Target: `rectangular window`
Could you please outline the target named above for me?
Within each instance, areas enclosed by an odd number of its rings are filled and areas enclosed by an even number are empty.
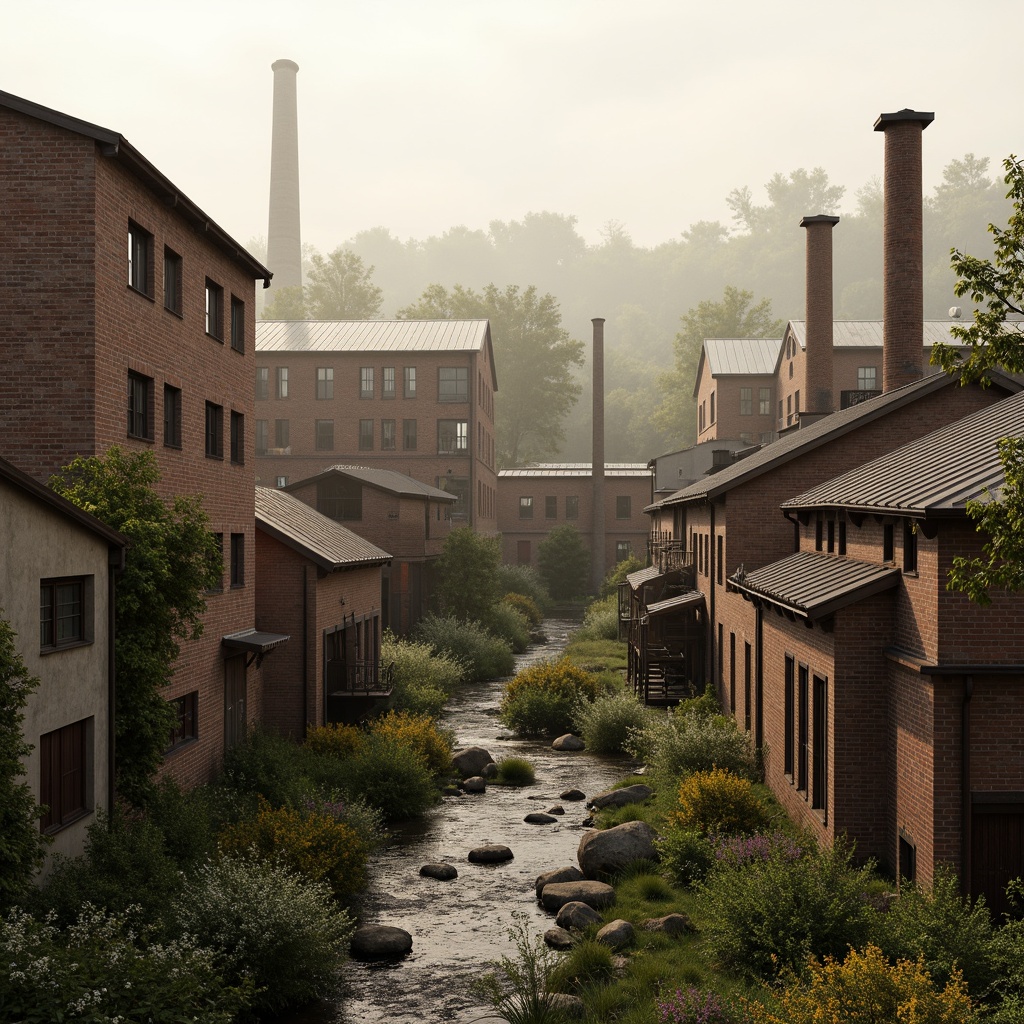
[[[533,519],[533,500],[532,496],[521,496],[519,500],[519,519]]]
[[[173,715],[167,753],[192,741],[198,739],[198,690],[169,701]]]
[[[443,367],[438,370],[438,402],[468,402],[468,369],[463,367],[453,367],[447,368]]]
[[[565,518],[568,520],[574,520],[578,519],[579,509],[579,500],[578,496],[567,496],[565,499]]]
[[[182,296],[183,266],[181,256],[165,246],[164,255],[164,303],[166,309],[180,316],[182,312]]]
[[[387,399],[394,399],[396,396],[396,374],[395,367],[384,367],[382,371],[382,398]]]
[[[623,562],[631,557],[631,542],[627,540],[625,541],[616,541],[616,562]]]
[[[276,397],[279,399],[287,399],[289,395],[289,372],[288,367],[278,367],[276,370]]]
[[[151,298],[153,294],[152,280],[153,244],[153,235],[129,220],[128,233],[128,283],[131,288]]]
[[[796,728],[797,740],[797,789],[806,794],[808,770],[808,697],[809,673],[806,665],[800,664],[798,672],[797,724]]]
[[[770,388],[766,387],[759,387],[759,414],[763,416],[770,416],[771,408],[771,395]]]
[[[265,400],[269,398],[269,367],[256,367],[255,396],[256,400]]]
[[[824,523],[820,516],[816,518],[815,527],[815,550],[819,552],[823,550],[824,544]]]
[[[403,419],[403,449],[409,451],[414,451],[417,447],[417,423],[416,419]]]
[[[800,411],[800,393],[798,389],[794,396],[794,410],[798,418]]]
[[[716,421],[716,395],[713,391],[710,395],[710,424],[714,424]]]
[[[129,371],[128,376],[128,414],[127,431],[129,436],[149,440],[153,440],[153,380],[146,376]]]
[[[166,447],[181,448],[182,391],[170,385],[164,384],[164,435],[163,442]]]
[[[334,447],[334,420],[330,419],[315,421],[315,442],[316,450],[321,451],[333,451]]]
[[[242,587],[245,583],[245,533],[233,533],[230,535],[231,551],[230,582],[232,587]]]
[[[383,419],[381,422],[381,450],[386,451],[392,451],[396,449],[397,445],[397,437],[396,420],[392,419]]]
[[[265,455],[267,452],[269,438],[268,423],[267,419],[257,419],[256,423],[255,446],[255,451],[256,455]]]
[[[859,367],[857,371],[857,386],[858,390],[876,390],[876,366],[867,366],[865,367]]]
[[[40,829],[45,833],[54,833],[89,812],[89,748],[91,719],[85,719],[40,736],[39,746],[40,764],[40,793],[39,802],[48,808],[40,822]]]
[[[40,646],[43,652],[91,642],[91,611],[87,606],[88,589],[86,577],[46,579],[40,580]]]
[[[245,350],[245,304],[239,299],[232,295],[231,302],[230,341],[232,350],[243,354]]]
[[[290,421],[287,419],[275,419],[275,447],[279,449],[286,449],[290,447]]]
[[[205,453],[207,457],[216,458],[223,458],[223,407],[213,403],[207,402],[205,406]]]
[[[283,488],[287,486],[288,478],[284,475],[279,475],[276,477],[275,486],[278,488]]]
[[[522,565],[527,565],[531,564],[531,542],[528,540],[519,540],[517,543],[517,564]]]
[[[918,570],[918,535],[915,523],[907,519],[904,523],[903,538],[903,569],[904,573],[916,574]]]
[[[627,520],[631,518],[631,498],[629,495],[621,496],[616,496],[616,520]]]
[[[811,807],[824,812],[827,804],[826,790],[827,784],[827,681],[814,674],[813,682],[812,768],[811,781]]]
[[[837,552],[839,556],[846,556],[846,520],[839,520],[837,525],[838,527],[838,533]]]
[[[373,450],[374,431],[374,421],[371,419],[361,419],[359,423],[359,450],[365,451],[369,451]]]
[[[468,453],[468,420],[438,420],[438,453],[446,455],[464,455]]]
[[[794,765],[795,673],[795,661],[792,655],[786,654],[785,659],[784,698],[784,773],[792,778]]]
[[[316,382],[316,396],[317,400],[333,400],[334,396],[334,371],[332,367],[321,367],[316,370],[317,375]]]
[[[894,528],[892,523],[883,525],[883,562],[894,562]]]
[[[716,539],[716,578],[718,585],[723,585],[723,537],[720,533]]]
[[[404,397],[408,399],[416,397],[416,367],[404,367],[403,373],[404,381]]]
[[[224,336],[223,325],[223,288],[207,278],[205,290],[205,330],[208,335],[222,342]]]
[[[231,410],[230,417],[230,462],[240,465],[244,463],[245,438],[244,433],[244,414]]]
[[[545,519],[557,519],[557,496],[545,496]]]
[[[729,707],[730,713],[735,713],[736,709],[736,638],[734,633],[730,631],[730,669],[729,692]]]
[[[793,411],[792,401],[793,401],[792,395],[788,395],[786,399],[787,424],[791,424],[793,420],[792,410]]]
[[[740,415],[753,415],[753,387],[742,387],[739,389],[740,399]]]
[[[751,728],[751,695],[752,673],[752,649],[749,642],[744,642],[744,728],[748,733]]]
[[[717,650],[717,692],[721,695],[724,684],[724,658],[725,654],[724,643],[724,625],[720,621],[718,625]]]
[[[360,399],[372,399],[374,396],[374,369],[371,367],[362,367],[360,370]]]

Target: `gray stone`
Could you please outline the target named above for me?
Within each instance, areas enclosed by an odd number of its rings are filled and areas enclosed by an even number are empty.
[[[498,767],[496,763],[492,762],[483,767],[480,773],[482,777],[488,780],[495,778],[498,773]]]
[[[572,734],[566,734],[559,737],[553,741],[552,748],[561,751],[581,751],[585,749],[585,744],[583,740]]]
[[[546,931],[544,935],[544,942],[550,947],[559,950],[566,950],[572,947],[574,940],[570,932],[564,928],[556,926]]]
[[[476,776],[465,779],[461,784],[462,788],[466,793],[482,793],[486,791],[486,780],[480,776]]]
[[[507,846],[496,844],[487,844],[469,851],[468,860],[473,863],[499,863],[513,859],[513,853]]]
[[[449,796],[460,797],[463,795],[461,790],[456,785],[448,785],[443,788],[442,793],[443,796]]]
[[[487,764],[494,762],[493,758],[487,750],[477,746],[457,750],[452,757],[452,761],[458,775],[463,778],[480,775]]]
[[[564,815],[566,810],[560,805],[555,805],[548,808],[546,813],[550,815]]]
[[[531,812],[524,817],[524,822],[532,824],[551,824],[557,822],[557,818],[549,814],[538,812]]]
[[[601,882],[585,880],[570,882],[552,882],[545,885],[542,890],[541,901],[546,910],[556,911],[567,902],[579,901],[599,910],[609,906],[615,902],[615,892],[611,886]]]
[[[655,844],[657,833],[650,825],[641,821],[630,821],[606,830],[591,830],[584,834],[578,847],[577,858],[584,876],[589,879],[596,879],[616,874],[635,862],[641,860],[658,861],[658,854]]]
[[[585,1013],[585,1007],[583,1001],[580,997],[563,993],[547,993],[548,1005],[554,1010],[567,1017],[581,1019]]]
[[[391,959],[403,956],[411,951],[413,943],[410,933],[398,927],[379,925],[366,925],[356,929],[351,938],[350,953],[353,958],[373,960],[382,959]]]
[[[563,905],[558,911],[556,917],[556,925],[564,929],[583,930],[593,925],[600,924],[602,919],[600,913],[587,904],[580,901],[572,901]]]
[[[633,926],[630,922],[623,919],[616,919],[603,927],[596,933],[596,940],[616,950],[622,949],[634,941],[635,934]]]
[[[560,793],[560,799],[567,801],[581,801],[586,799],[585,793],[578,789],[570,789]]]
[[[643,784],[636,784],[631,786],[606,791],[595,796],[589,801],[588,806],[598,809],[609,807],[620,807],[628,804],[643,802],[651,798],[654,790]]]
[[[570,882],[583,880],[583,873],[575,866],[570,865],[543,873],[536,878],[535,883],[536,898],[540,900],[544,886],[553,882]]]
[[[646,931],[659,932],[674,937],[694,932],[697,930],[687,915],[683,913],[671,913],[663,917],[648,919],[642,922],[640,926]]]
[[[429,877],[443,881],[451,880],[457,877],[458,873],[454,865],[447,863],[433,863],[424,865],[420,868],[419,875]]]

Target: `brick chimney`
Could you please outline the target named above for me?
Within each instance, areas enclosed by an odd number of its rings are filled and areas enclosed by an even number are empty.
[[[300,223],[296,77],[299,67],[294,61],[284,59],[273,62],[274,84],[269,220],[267,246],[267,265],[274,275],[267,301],[272,301],[273,293],[285,287],[301,286],[302,279]]]
[[[806,229],[806,353],[805,411],[813,416],[830,414],[834,410],[833,391],[833,262],[832,229],[839,221],[839,216],[817,215],[804,217],[799,224]]]
[[[605,479],[604,396],[604,318],[593,318],[593,359],[592,444],[592,499],[593,509],[592,532],[592,590],[599,594],[605,575],[605,506],[604,501]]]
[[[923,377],[923,263],[922,132],[934,119],[934,113],[904,109],[895,113],[882,113],[875,122],[874,129],[885,133],[883,257],[884,261],[883,341],[883,391],[887,392]]]

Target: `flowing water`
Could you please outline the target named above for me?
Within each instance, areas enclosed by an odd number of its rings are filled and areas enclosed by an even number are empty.
[[[591,797],[631,772],[632,763],[624,759],[555,751],[548,742],[509,738],[496,719],[503,681],[466,685],[449,703],[444,723],[455,731],[457,747],[482,746],[497,760],[510,756],[526,757],[536,769],[536,784],[520,789],[492,786],[483,794],[448,797],[428,815],[394,834],[387,848],[372,859],[369,871],[371,882],[362,904],[362,923],[396,925],[413,935],[413,952],[397,963],[382,966],[349,961],[345,967],[347,995],[340,1007],[294,1018],[294,1024],[412,1024],[493,1020],[469,985],[487,971],[492,962],[515,951],[508,934],[516,912],[526,913],[532,933],[551,928],[554,919],[535,900],[534,882],[538,873],[573,863],[588,812],[582,802],[560,801],[559,793],[576,787]],[[557,656],[577,622],[548,619],[543,626],[549,642],[533,646],[517,659],[517,670],[532,662]],[[471,848],[490,843],[508,845],[515,858],[501,865],[473,865],[466,859]],[[458,869],[458,878],[445,883],[418,875],[420,865],[444,860]],[[527,813],[546,810],[557,803],[566,810],[555,825],[529,825],[522,820]]]

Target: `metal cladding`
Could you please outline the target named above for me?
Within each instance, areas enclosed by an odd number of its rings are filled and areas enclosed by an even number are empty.
[[[595,592],[599,592],[605,575],[605,532],[604,479],[605,457],[604,426],[604,318],[593,318],[593,395],[592,436],[593,453],[592,460],[593,516],[592,557],[592,585]]]
[[[267,261],[273,276],[272,290],[302,285],[296,76],[299,69],[295,62],[284,59],[273,62],[274,82],[271,168]]]
[[[884,205],[883,247],[884,259],[884,285],[883,318],[884,325],[883,388],[886,392],[922,377],[923,263],[922,131],[934,120],[934,114],[904,109],[895,113],[881,114],[873,127],[885,134]]]
[[[827,414],[833,412],[833,260],[832,229],[839,220],[837,216],[818,215],[804,217],[799,224],[807,230],[806,243],[806,380],[805,390],[806,412],[817,414]]]

